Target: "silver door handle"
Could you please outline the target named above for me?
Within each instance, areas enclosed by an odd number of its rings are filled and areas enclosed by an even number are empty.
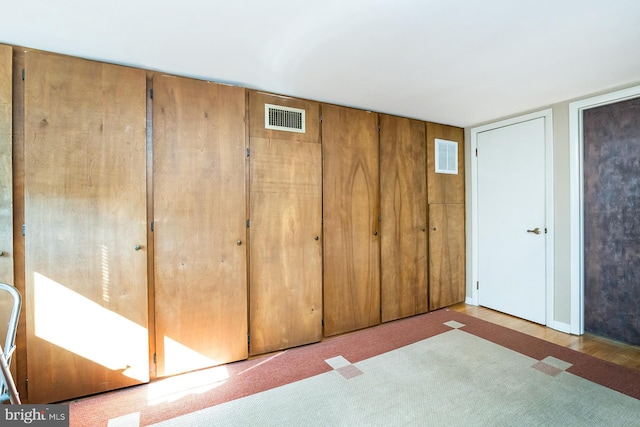
[[[539,227],[535,227],[537,228],[531,230],[527,230],[528,233],[541,234],[541,231]]]

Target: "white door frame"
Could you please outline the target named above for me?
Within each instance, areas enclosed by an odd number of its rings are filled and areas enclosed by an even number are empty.
[[[580,335],[584,333],[584,239],[583,216],[583,162],[584,158],[583,145],[583,110],[622,101],[640,96],[640,85],[629,88],[569,103],[570,165],[569,163],[570,179],[570,281],[571,296],[570,333]]]
[[[553,196],[553,133],[552,108],[473,128],[471,128],[471,152],[470,161],[471,185],[471,285],[472,292],[471,299],[466,301],[474,305],[479,305],[479,292],[477,286],[478,281],[479,263],[478,208],[478,181],[477,177],[478,167],[478,162],[475,154],[478,146],[478,134],[487,131],[542,117],[545,121],[545,175],[546,179],[545,188],[546,199],[545,208],[545,227],[547,228],[546,243],[546,299],[545,316],[547,325],[554,327],[553,317],[554,299],[554,257]]]

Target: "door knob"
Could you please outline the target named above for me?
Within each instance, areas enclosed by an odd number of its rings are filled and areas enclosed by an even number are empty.
[[[541,234],[541,231],[539,227],[535,227],[537,228],[531,230],[527,230],[528,233]]]
[[[135,245],[134,248],[137,252],[138,251],[141,249],[141,245]]]
[[[317,240],[315,241],[319,240],[319,236],[317,234],[314,238],[314,240]]]
[[[241,240],[237,240],[236,244],[239,246],[242,245],[242,241]]]
[[[0,256],[3,256],[4,254],[4,253],[1,249],[0,251]]]

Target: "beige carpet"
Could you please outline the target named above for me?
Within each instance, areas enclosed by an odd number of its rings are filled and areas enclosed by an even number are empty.
[[[448,331],[397,349],[353,363],[339,354],[324,361],[332,370],[305,379],[169,419],[153,425],[166,427],[207,426],[506,426],[640,426],[640,400],[595,383],[566,371],[573,364],[551,356],[538,360],[464,331],[464,323],[448,321]],[[109,427],[139,426],[135,413],[110,420]]]

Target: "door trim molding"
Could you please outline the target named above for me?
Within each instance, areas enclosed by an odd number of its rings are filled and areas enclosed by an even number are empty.
[[[483,132],[539,118],[545,118],[545,175],[546,179],[545,186],[545,217],[547,233],[545,253],[546,267],[546,284],[545,288],[546,296],[545,318],[547,326],[554,327],[554,241],[553,170],[553,125],[552,108],[539,111],[472,128],[470,129],[471,141],[470,171],[471,177],[471,231],[470,235],[471,255],[471,274],[467,275],[471,279],[466,288],[471,290],[471,298],[467,298],[466,302],[479,306],[479,292],[476,285],[479,279],[479,247],[478,224],[478,206],[477,157],[474,155],[478,146],[478,135]]]
[[[580,335],[584,333],[584,262],[583,196],[583,110],[635,98],[640,96],[640,85],[572,102],[569,105],[569,156],[570,198],[569,202],[570,232],[570,333]]]

